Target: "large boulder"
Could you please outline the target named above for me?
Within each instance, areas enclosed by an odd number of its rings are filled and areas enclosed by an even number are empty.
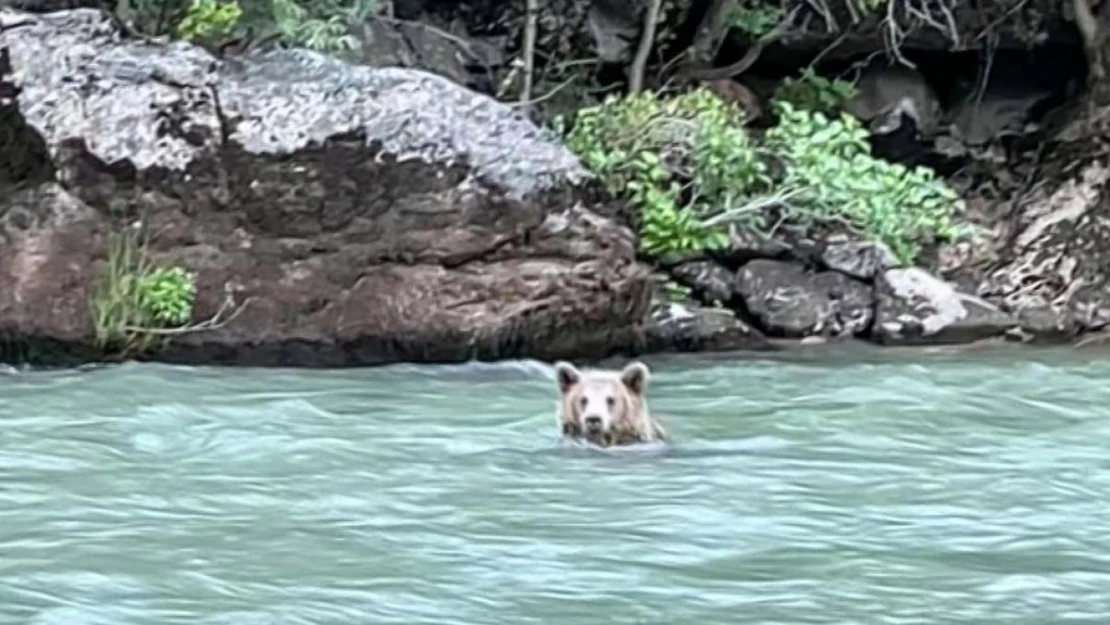
[[[957,291],[952,285],[919,268],[890,269],[881,276],[876,286],[878,300],[873,336],[879,342],[889,344],[940,343],[966,343],[1002,335],[1018,324],[1014,317],[978,297]]]
[[[755,260],[740,268],[734,285],[748,312],[768,334],[775,337],[796,338],[811,336],[850,337],[866,333],[872,321],[872,290],[870,286],[833,271],[813,272],[798,264],[771,260]]]
[[[106,234],[141,221],[154,236],[147,248],[156,262],[179,263],[198,274],[195,321],[213,317],[229,300],[237,313],[225,326],[177,338],[163,357],[176,361],[266,364],[332,365],[526,356],[550,359],[617,350],[648,313],[651,292],[647,270],[635,262],[635,241],[628,229],[600,216],[586,188],[587,173],[569,151],[510,108],[420,70],[356,67],[305,50],[274,51],[219,61],[201,49],[181,42],[166,45],[125,39],[102,12],[80,9],[47,14],[0,12],[0,136],[22,137],[39,151],[0,154],[0,167],[26,189],[0,200],[3,240],[0,261],[0,342],[51,346],[71,355],[87,348],[93,334],[88,307],[91,285],[104,267]],[[42,167],[18,169],[26,159],[42,159]]]

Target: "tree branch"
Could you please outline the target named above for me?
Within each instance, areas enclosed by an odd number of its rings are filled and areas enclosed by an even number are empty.
[[[644,77],[649,56],[653,47],[658,19],[662,5],[662,0],[649,0],[649,4],[645,13],[644,22],[639,43],[634,60],[630,68],[629,87],[629,93],[637,93],[643,89]]]
[[[524,68],[523,85],[520,98],[520,103],[528,103],[532,96],[535,68],[535,50],[537,35],[537,17],[539,0],[526,0],[526,17],[523,38],[523,56]]]
[[[786,36],[799,10],[797,5],[787,16],[770,31],[759,38],[745,54],[741,59],[734,63],[720,68],[697,68],[686,71],[686,76],[693,80],[715,80],[732,77],[747,71],[760,57],[765,47]]]

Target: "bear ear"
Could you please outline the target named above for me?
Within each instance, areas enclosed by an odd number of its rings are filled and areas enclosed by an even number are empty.
[[[639,395],[644,393],[650,373],[648,367],[642,362],[637,361],[627,365],[621,372],[621,380],[632,392]]]
[[[556,377],[560,391],[564,393],[580,381],[581,377],[579,370],[569,363],[564,361],[560,361],[555,364],[555,371]]]

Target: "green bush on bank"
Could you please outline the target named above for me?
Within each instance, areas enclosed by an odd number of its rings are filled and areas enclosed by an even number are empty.
[[[846,114],[833,117],[777,99],[772,103],[779,122],[757,142],[743,126],[742,112],[704,89],[664,98],[650,92],[606,99],[601,104],[578,111],[567,137],[568,144],[609,190],[628,200],[639,212],[642,251],[657,256],[670,252],[719,249],[728,242],[722,225],[734,220],[756,228],[767,228],[765,207],[780,206],[785,220],[797,223],[839,222],[867,236],[885,243],[905,262],[914,262],[924,241],[949,239],[957,233],[953,218],[960,204],[957,194],[925,167],[912,169],[872,156],[867,132],[856,119]]]
[[[724,232],[706,223],[706,218],[736,206],[754,189],[768,189],[771,182],[766,165],[759,157],[742,124],[742,112],[703,89],[663,99],[647,91],[621,98],[610,98],[599,105],[579,110],[567,138],[569,145],[612,192],[625,197],[640,210],[642,248],[649,254],[720,248],[728,243]]]
[[[273,0],[266,2],[241,2],[237,0],[135,0],[128,5],[128,19],[140,32],[155,36],[173,34],[185,40],[217,45],[221,42],[249,33],[258,38],[276,35],[286,43],[321,51],[334,52],[353,49],[359,45],[352,29],[379,10],[378,0]]]

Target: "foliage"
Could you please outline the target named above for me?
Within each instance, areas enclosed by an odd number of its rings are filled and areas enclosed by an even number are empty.
[[[753,38],[758,38],[769,32],[785,17],[785,10],[780,6],[755,3],[751,0],[738,4],[733,9],[728,18],[728,23],[731,28],[738,30]]]
[[[351,33],[350,24],[361,22],[374,13],[377,7],[377,0],[353,0],[346,2],[339,0],[313,0],[305,4],[299,3],[295,0],[272,0],[274,16],[278,30],[286,41],[320,51],[338,51],[356,49],[359,43]]]
[[[674,303],[682,302],[690,299],[692,291],[689,287],[678,283],[672,280],[668,280],[663,283],[663,295],[665,300]]]
[[[777,87],[773,100],[789,102],[793,107],[818,112],[829,112],[840,108],[857,94],[857,90],[852,82],[839,79],[829,79],[815,73],[812,68],[807,68],[797,77],[788,77]]]
[[[225,3],[214,0],[193,0],[185,16],[177,26],[178,36],[187,41],[191,41],[199,39],[211,39],[228,36],[234,31],[242,15],[242,11],[237,1]]]
[[[850,115],[831,118],[778,99],[773,105],[780,121],[757,143],[744,128],[741,111],[704,89],[666,98],[648,92],[606,100],[600,105],[580,110],[566,142],[609,190],[630,201],[640,216],[640,247],[650,255],[718,249],[728,242],[719,225],[729,221],[745,221],[753,227],[766,226],[767,207],[780,207],[782,218],[801,223],[838,222],[888,244],[902,259],[912,263],[924,241],[955,236],[954,213],[958,205],[958,196],[929,170],[889,163],[872,155],[866,130]]]
[[[162,336],[153,330],[184,326],[192,318],[195,293],[195,277],[180,267],[153,267],[145,253],[145,244],[134,231],[113,235],[109,241],[107,266],[94,290],[91,305],[97,344],[106,351],[116,351],[124,357],[137,353],[143,353],[158,345]]]
[[[641,247],[650,254],[722,248],[728,241],[723,230],[705,225],[703,216],[733,207],[756,189],[769,185],[766,166],[759,158],[742,125],[742,113],[738,107],[726,103],[706,90],[697,90],[664,100],[647,91],[621,98],[610,97],[600,105],[579,110],[567,143],[583,160],[586,166],[596,173],[610,191],[624,196],[640,212]]]
[[[833,120],[820,113],[794,108],[789,102],[777,101],[774,105],[780,122],[766,134],[766,145],[786,162],[786,172],[780,184],[799,191],[791,200],[791,206],[801,209],[797,216],[820,220],[840,220],[889,245],[900,258],[911,263],[919,251],[919,242],[939,238],[951,238],[958,234],[953,220],[958,201],[958,195],[924,166],[912,169],[874,157],[871,153],[867,133],[858,120],[845,113]]]
[[[138,284],[138,290],[140,297],[140,307],[150,318],[159,323],[175,326],[185,325],[191,319],[195,294],[195,278],[182,267],[177,266],[168,268],[162,267],[154,268],[141,277]]]
[[[358,41],[353,35],[352,26],[363,21],[376,12],[378,5],[377,0],[271,0],[264,2],[243,2],[223,0],[132,0],[128,18],[141,32],[158,37],[172,32],[183,39],[193,41],[202,40],[217,43],[221,40],[250,33],[257,38],[277,33],[286,43],[323,51],[341,51],[357,47]]]

